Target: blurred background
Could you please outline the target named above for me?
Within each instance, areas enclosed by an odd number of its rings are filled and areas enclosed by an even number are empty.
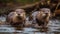
[[[19,8],[24,8],[28,10],[28,12],[30,8],[30,11],[33,11],[35,9],[39,9],[35,7],[37,6],[35,5],[39,6],[39,8],[43,8],[46,7],[51,9],[52,11],[53,12],[54,12],[57,6],[60,1],[60,0],[0,0],[0,15],[3,14],[8,14],[12,9]],[[60,4],[59,6],[58,10],[60,8]],[[59,10],[58,13],[60,13]],[[27,8],[28,6],[28,9]]]

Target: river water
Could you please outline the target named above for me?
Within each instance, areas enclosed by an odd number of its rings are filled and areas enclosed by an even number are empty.
[[[2,25],[4,24],[0,25],[0,34],[56,34],[60,34],[60,20],[58,19],[52,19],[50,20],[49,21],[48,28],[46,29],[49,29],[45,32],[41,32],[40,30],[42,29],[38,29],[29,27],[25,27],[20,30],[16,30],[15,27],[10,26],[12,25],[5,25],[7,24]],[[0,23],[2,20],[2,23],[5,23],[6,19],[5,17],[0,17]],[[3,33],[3,32],[4,32],[5,33]]]

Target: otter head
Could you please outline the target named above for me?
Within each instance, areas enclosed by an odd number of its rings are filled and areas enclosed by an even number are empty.
[[[25,11],[22,9],[16,9],[15,11],[17,15],[16,17],[21,20],[22,19],[25,17]]]
[[[39,10],[43,12],[44,15],[45,13],[45,17],[49,17],[47,16],[51,17],[51,14],[50,9],[46,8],[43,8]]]
[[[43,12],[44,11],[39,11],[39,14],[38,12],[37,17],[39,20],[44,18],[48,15]]]

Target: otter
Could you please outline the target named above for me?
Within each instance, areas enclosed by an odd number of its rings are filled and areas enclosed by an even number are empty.
[[[40,26],[47,26],[48,23],[51,16],[50,9],[46,8],[43,8],[38,11],[32,13],[33,23],[36,23]]]
[[[7,22],[12,25],[19,25],[20,23],[20,26],[25,23],[26,15],[25,10],[21,9],[18,9],[14,10],[14,11],[9,13],[7,17]]]

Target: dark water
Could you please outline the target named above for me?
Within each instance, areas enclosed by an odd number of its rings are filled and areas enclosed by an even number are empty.
[[[5,25],[7,24],[1,25],[0,26],[0,34],[56,34],[60,34],[60,20],[58,19],[53,19],[49,21],[48,27],[48,31],[47,32],[43,32],[39,31],[42,29],[38,29],[29,27],[27,28],[28,27],[21,28],[24,30],[16,30],[15,27],[11,27],[11,25]],[[5,19],[7,18],[4,17],[0,17],[0,22],[5,23]],[[5,33],[3,33],[3,32],[4,32]]]

